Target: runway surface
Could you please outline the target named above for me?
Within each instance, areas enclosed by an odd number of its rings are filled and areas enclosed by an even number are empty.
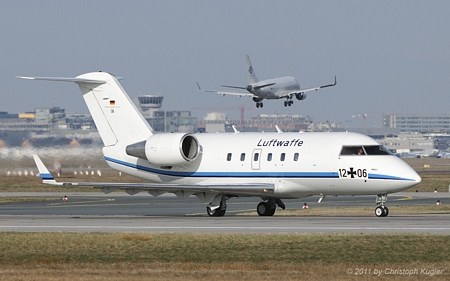
[[[240,212],[255,212],[256,205],[260,202],[259,198],[233,198],[227,201],[228,208],[225,217],[215,218],[206,216],[206,204],[193,197],[186,199],[179,199],[173,195],[162,196],[156,198],[144,193],[132,196],[122,193],[102,194],[98,193],[68,194],[43,193],[31,194],[1,193],[1,196],[41,197],[42,201],[0,204],[0,231],[39,232],[145,232],[153,233],[160,232],[227,233],[383,233],[417,233],[450,234],[449,215],[396,215],[392,212],[388,217],[382,218],[371,216],[283,217],[235,216]],[[296,200],[285,200],[286,207],[290,209],[300,209],[305,202],[312,208],[325,208],[335,206],[375,206],[375,196],[341,197],[326,197],[322,203],[317,203],[319,196]],[[401,193],[389,196],[387,206],[393,206],[417,204],[434,204],[438,198],[443,204],[450,203],[450,194],[418,193]],[[68,201],[61,201],[64,194],[68,197]]]

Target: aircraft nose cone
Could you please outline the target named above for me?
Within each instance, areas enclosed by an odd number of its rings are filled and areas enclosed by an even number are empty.
[[[421,182],[421,178],[417,172],[412,168],[411,168],[408,164],[406,168],[405,166],[405,170],[403,174],[403,178],[406,180],[408,184],[407,185],[409,188],[414,186],[420,183]]]

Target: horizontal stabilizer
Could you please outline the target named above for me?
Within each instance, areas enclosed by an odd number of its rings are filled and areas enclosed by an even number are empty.
[[[96,80],[80,78],[75,78],[55,77],[32,77],[16,76],[16,78],[24,79],[29,80],[40,80],[49,81],[68,82],[83,83],[102,84],[106,83],[106,81],[100,80]]]

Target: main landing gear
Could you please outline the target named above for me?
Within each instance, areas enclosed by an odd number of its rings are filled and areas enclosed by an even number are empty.
[[[227,206],[226,201],[229,197],[228,197],[224,195],[217,195],[210,204],[206,207],[207,211],[207,214],[211,217],[221,217],[225,215]]]
[[[284,105],[285,107],[290,106],[294,103],[293,102],[292,100],[286,100],[288,101],[284,101]]]
[[[385,205],[385,204],[387,200],[387,194],[378,194],[376,200],[376,204],[378,205],[375,209],[375,215],[378,217],[384,217],[388,216],[389,212],[388,206],[387,208]]]
[[[256,102],[256,107],[259,108],[263,108],[263,103],[261,102]]]
[[[221,217],[225,215],[227,207],[226,200],[233,196],[221,195],[217,195],[210,204],[206,207],[208,216],[213,217]],[[277,205],[284,210],[286,205],[279,199],[275,199],[271,198],[266,201],[260,202],[257,206],[257,212],[259,216],[273,216],[276,210]]]
[[[279,199],[268,199],[268,200],[264,202],[260,202],[257,206],[257,212],[259,216],[273,216],[276,210],[276,206],[278,205],[280,207],[284,210],[285,208],[285,204]]]

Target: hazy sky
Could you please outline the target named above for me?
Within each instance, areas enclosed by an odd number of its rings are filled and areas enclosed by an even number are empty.
[[[61,106],[68,112],[88,112],[77,86],[72,83],[64,83],[18,80],[15,75],[72,77],[88,72],[103,70],[125,78],[121,83],[131,97],[141,94],[164,94],[163,108],[168,110],[189,109],[196,107],[220,107],[237,108],[228,112],[228,117],[238,117],[240,106],[256,109],[251,98],[223,97],[198,91],[196,81],[205,89],[222,89],[220,84],[247,86],[245,54],[249,54],[257,77],[261,80],[289,75],[296,77],[303,88],[332,83],[336,74],[338,86],[309,93],[306,100],[294,102],[293,107],[285,108],[282,100],[265,101],[263,110],[247,110],[246,117],[262,113],[297,114],[312,116],[315,122],[352,120],[351,127],[361,127],[361,118],[351,118],[355,114],[369,113],[368,122],[379,125],[382,113],[449,114],[450,62],[450,1],[211,1],[8,1],[2,0],[0,11],[0,110],[14,113],[32,111],[37,107]],[[207,111],[193,111],[194,116],[203,117]]]

